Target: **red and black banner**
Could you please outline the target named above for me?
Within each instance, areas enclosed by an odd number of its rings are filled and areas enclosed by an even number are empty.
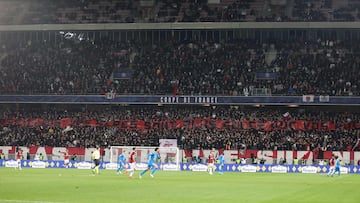
[[[156,129],[160,130],[173,129],[178,129],[182,128],[187,129],[214,129],[221,130],[226,129],[243,131],[254,130],[264,131],[285,130],[294,130],[307,131],[311,130],[328,131],[332,131],[338,129],[360,129],[360,123],[354,122],[341,122],[325,121],[303,120],[274,120],[270,121],[248,120],[225,120],[205,118],[170,120],[153,120],[149,121],[141,120],[120,120],[100,121],[95,119],[83,120],[68,118],[53,120],[38,118],[17,119],[13,118],[8,118],[4,119],[0,119],[0,126],[17,126],[27,128],[42,126],[58,127],[63,128],[67,126],[77,127],[78,126],[91,126],[114,127],[124,130],[141,130]]]

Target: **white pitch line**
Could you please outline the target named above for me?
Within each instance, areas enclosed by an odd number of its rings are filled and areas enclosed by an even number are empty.
[[[19,203],[62,203],[64,202],[60,202],[46,201],[40,201],[34,200],[36,201],[24,200],[14,200],[0,199],[0,202],[4,202]]]

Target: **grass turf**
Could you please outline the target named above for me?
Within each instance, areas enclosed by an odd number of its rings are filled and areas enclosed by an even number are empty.
[[[283,174],[261,173],[240,173],[230,172],[220,176],[217,172],[211,176],[204,172],[179,172],[157,171],[154,178],[149,177],[149,172],[144,175],[142,179],[138,178],[139,171],[136,172],[134,180],[122,174],[118,175],[112,170],[102,170],[100,175],[92,176],[90,170],[64,169],[36,169],[26,168],[22,170],[15,170],[11,168],[0,168],[0,202],[41,203],[49,203],[68,202],[80,203],[103,202],[107,203],[114,202],[145,202],[149,203],[154,202],[158,203],[167,202],[173,203],[180,202],[189,203],[234,202],[257,203],[261,202],[292,203],[300,202],[309,203],[354,202],[360,202],[360,193],[357,192],[360,187],[360,175],[345,175],[329,177],[323,174]]]

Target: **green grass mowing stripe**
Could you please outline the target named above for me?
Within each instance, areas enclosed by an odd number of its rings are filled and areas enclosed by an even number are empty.
[[[205,202],[244,202],[248,203],[257,202],[350,202],[359,202],[360,194],[356,192],[360,185],[360,175],[343,175],[339,177],[328,177],[322,174],[294,174],[248,173],[224,173],[224,175],[215,174],[211,176],[204,172],[175,172],[157,171],[154,178],[149,177],[149,173],[144,174],[143,179],[138,179],[139,170],[135,173],[135,179],[130,179],[125,175],[116,175],[114,171],[102,170],[100,176],[92,176],[90,170],[64,169],[30,169],[26,168],[20,171],[9,168],[0,168],[0,202],[12,200],[16,201],[43,202],[131,202]]]

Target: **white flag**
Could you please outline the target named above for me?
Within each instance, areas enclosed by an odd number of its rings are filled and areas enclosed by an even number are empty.
[[[329,95],[320,95],[319,97],[319,101],[322,102],[329,102],[329,97],[330,99]]]
[[[304,103],[305,102],[314,102],[314,95],[303,95],[302,99]]]

